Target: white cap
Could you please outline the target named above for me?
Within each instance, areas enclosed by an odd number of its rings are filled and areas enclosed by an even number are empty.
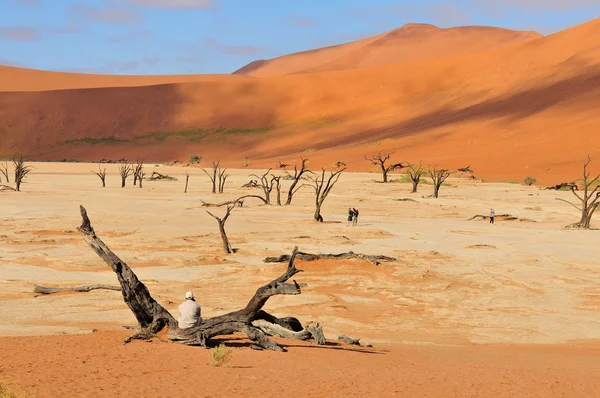
[[[193,292],[189,291],[185,293],[187,294],[185,295],[186,299],[193,299],[194,297]]]

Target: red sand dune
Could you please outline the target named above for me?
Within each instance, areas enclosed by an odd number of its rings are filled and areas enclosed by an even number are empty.
[[[481,51],[508,44],[526,41],[541,37],[540,33],[515,31],[493,27],[471,26],[442,29],[430,24],[407,24],[402,27],[380,35],[345,44],[291,54],[269,60],[254,61],[233,73],[258,77],[277,76],[300,73],[309,73],[360,68],[436,58]]]
[[[191,154],[204,155],[207,160],[218,157],[229,167],[241,166],[246,155],[252,167],[274,166],[277,159],[288,162],[303,156],[310,157],[312,167],[329,165],[338,160],[346,162],[351,170],[373,170],[363,154],[395,150],[397,159],[450,168],[470,166],[478,177],[501,180],[535,176],[540,183],[555,183],[579,177],[580,163],[587,154],[600,161],[597,133],[600,119],[600,18],[590,22],[552,35],[491,48],[484,51],[460,53],[430,60],[427,54],[408,62],[337,71],[257,78],[238,75],[185,77],[198,80],[137,87],[112,87],[124,78],[130,86],[159,77],[75,77],[71,87],[90,85],[98,88],[29,92],[8,92],[3,82],[0,94],[0,157],[19,151],[39,160],[70,158],[81,160],[144,158],[149,161],[186,160]],[[30,71],[29,85],[20,90],[50,87]]]

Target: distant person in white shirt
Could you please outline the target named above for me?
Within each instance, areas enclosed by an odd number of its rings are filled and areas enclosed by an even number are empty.
[[[490,212],[490,223],[493,224],[494,224],[495,213],[493,209],[491,209]]]
[[[193,293],[194,292],[188,291],[185,296],[185,301],[179,305],[178,309],[179,311],[178,325],[180,329],[185,329],[200,325],[203,321],[201,315],[201,306],[195,301]]]

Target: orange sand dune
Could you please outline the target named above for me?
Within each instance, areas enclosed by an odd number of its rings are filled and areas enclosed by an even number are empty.
[[[57,90],[87,88],[114,87],[132,87],[185,82],[210,81],[217,81],[221,79],[230,79],[230,75],[162,75],[150,76],[138,75],[134,76],[122,75],[83,74],[46,71],[0,65],[0,92]]]
[[[486,50],[508,44],[522,42],[541,37],[540,33],[515,31],[493,27],[471,26],[443,29],[427,24],[409,24],[384,34],[345,44],[292,54],[269,60],[254,61],[233,73],[257,77],[276,76],[299,73],[308,73],[341,70],[384,65],[403,62],[437,58]]]
[[[317,346],[302,342],[288,344],[286,353],[253,351],[247,347],[247,342],[234,335],[228,339],[228,345],[236,347],[231,362],[224,368],[210,366],[209,351],[203,348],[156,342],[133,342],[124,346],[122,342],[127,333],[100,332],[90,335],[77,335],[34,337],[5,337],[0,340],[0,350],[5,354],[0,366],[0,375],[11,387],[33,392],[38,397],[76,396],[123,397],[135,396],[278,397],[283,389],[308,397],[397,397],[490,397],[540,396],[549,397],[595,397],[600,383],[593,375],[599,371],[597,346],[562,346],[538,347],[516,346],[474,346],[458,347],[394,345],[370,349],[350,347],[334,343],[328,346]]]
[[[600,23],[598,19],[553,35],[479,52],[358,69],[260,78],[237,76],[204,77],[198,81],[139,87],[98,88],[24,93],[0,92],[0,155],[8,156],[17,150],[37,159],[75,158],[81,160],[144,158],[150,161],[185,160],[192,154],[203,155],[208,160],[219,157],[230,167],[242,166],[245,155],[250,158],[251,167],[273,166],[278,158],[287,162],[303,156],[310,157],[312,167],[327,166],[338,160],[347,163],[350,170],[370,170],[372,166],[362,158],[365,153],[395,150],[397,159],[451,168],[470,166],[478,177],[497,180],[519,179],[531,174],[544,184],[571,180],[578,176],[581,161],[588,153],[600,160],[597,133],[600,120]]]

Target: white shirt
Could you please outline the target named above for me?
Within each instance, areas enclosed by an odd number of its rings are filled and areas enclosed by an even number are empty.
[[[185,329],[200,325],[203,321],[201,315],[201,307],[196,301],[188,299],[181,303],[178,308],[179,312],[178,325],[180,329]]]

